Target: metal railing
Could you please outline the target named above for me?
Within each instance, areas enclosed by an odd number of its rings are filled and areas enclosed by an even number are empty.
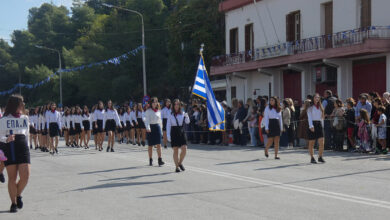
[[[257,48],[253,51],[246,51],[233,54],[224,55],[213,57],[212,62],[212,66],[226,66],[249,62],[252,61],[297,54],[333,48],[347,47],[350,46],[364,43],[364,39],[390,39],[390,26],[374,26],[366,28],[362,28],[340,32],[329,35],[325,35],[303,39],[293,42],[287,42],[265,47]]]

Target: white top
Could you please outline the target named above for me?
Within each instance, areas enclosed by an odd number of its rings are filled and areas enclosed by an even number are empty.
[[[150,125],[153,124],[159,124],[161,128],[162,121],[161,118],[161,111],[154,112],[150,107],[145,113],[144,119],[146,130],[150,131]]]
[[[41,114],[38,116],[39,118],[38,122],[39,120],[39,129],[42,130],[44,129],[46,121],[46,118],[42,115]]]
[[[30,125],[34,127],[36,129],[38,129],[39,122],[38,119],[38,115],[33,115],[29,117],[30,123]]]
[[[107,120],[115,120],[117,126],[121,126],[120,121],[120,119],[116,110],[113,110],[109,109],[105,112],[103,122],[103,128],[105,128],[105,124]]]
[[[161,111],[161,116],[163,119],[167,119],[171,114],[172,111],[166,107],[164,107]]]
[[[282,116],[281,112],[278,113],[275,108],[272,108],[272,110],[267,106],[265,109],[264,116],[265,130],[269,130],[269,120],[272,119],[278,119],[279,121],[280,126],[280,130],[283,131],[283,125]]]
[[[68,119],[67,122],[68,128],[70,128],[70,124],[72,123],[73,128],[75,128],[75,124],[77,123],[81,125],[80,126],[83,130],[84,128],[82,122],[82,116],[80,115],[69,115],[67,119]]]
[[[103,110],[96,109],[94,112],[94,119],[95,121],[100,120],[104,120],[104,116],[105,112],[104,108]]]
[[[145,112],[138,111],[138,115],[136,115],[137,120],[138,118],[142,118],[143,120]]]
[[[126,122],[129,121],[132,127],[133,126],[134,126],[132,118],[132,112],[133,114],[132,110],[130,113],[126,112],[125,113],[123,117],[124,117],[124,121]]]
[[[313,123],[313,121],[321,121],[322,124],[323,122],[323,115],[321,109],[314,106],[312,106],[308,108],[307,112],[308,118],[309,128],[314,128]]]
[[[134,111],[131,111],[130,116],[130,120],[133,122],[137,122],[137,120],[136,115]]]
[[[49,124],[52,123],[57,123],[59,129],[63,128],[61,126],[61,116],[59,112],[58,111],[54,111],[54,113],[51,111],[47,111],[45,115],[46,119],[46,124],[48,129],[49,128]]]
[[[384,113],[383,112],[380,116],[379,121],[379,123],[382,122],[383,119],[384,123],[385,124],[383,124],[378,127],[386,128],[387,119]]]
[[[62,118],[62,124],[63,128],[68,128],[68,117],[70,116],[67,116],[63,115]]]
[[[183,123],[189,124],[190,123],[190,119],[187,113],[184,113],[176,115],[176,118],[175,120],[175,116],[174,114],[170,114],[167,119],[167,138],[170,143],[171,141],[171,127],[173,126],[183,126]],[[179,125],[177,125],[177,123],[178,121]]]
[[[15,135],[25,135],[27,140],[28,146],[29,144],[29,124],[28,124],[26,129],[14,130],[13,133]],[[9,130],[5,131],[6,130],[0,130],[0,142],[5,143],[7,143],[7,136],[10,135]],[[26,119],[27,123],[29,123],[29,117],[26,115],[21,115],[20,119]],[[16,118],[11,115],[7,115],[9,116],[5,116],[2,118]]]

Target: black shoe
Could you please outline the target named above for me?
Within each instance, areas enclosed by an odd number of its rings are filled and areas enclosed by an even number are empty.
[[[3,183],[5,182],[5,178],[3,173],[0,173],[0,182]]]
[[[175,172],[177,173],[181,172],[179,168],[176,168]]]
[[[165,164],[166,163],[162,161],[162,158],[159,158],[158,161],[158,165],[161,166]]]
[[[140,142],[136,143],[139,145],[137,146],[141,146]]]
[[[280,158],[276,156],[275,159],[276,160],[280,160]]]
[[[17,211],[17,205],[16,204],[12,204],[10,208],[10,213],[16,213]]]
[[[99,151],[102,151],[102,148],[99,148]]]
[[[109,152],[110,147],[107,146],[106,152]]]
[[[141,142],[143,147],[144,146],[145,146],[146,143],[144,141]]]
[[[37,147],[35,147],[35,150],[40,149]]]
[[[44,152],[44,148],[40,147],[41,152]]]
[[[30,149],[33,149],[32,145],[30,145]]]
[[[17,207],[20,209],[24,208],[23,207],[23,203],[22,198],[23,197],[19,196],[17,198]]]
[[[150,159],[149,161],[149,165],[152,166],[153,166],[153,159]]]
[[[113,148],[111,148],[111,152],[115,152]]]
[[[50,151],[46,148],[45,147],[45,152],[49,152]]]
[[[325,163],[325,160],[321,157],[319,157],[318,160],[319,162],[324,163]]]
[[[183,171],[185,171],[185,169],[183,165],[181,165],[183,164],[179,165],[179,168]]]
[[[313,164],[317,164],[317,160],[316,162],[315,158],[312,157],[311,160],[312,165]]]
[[[58,153],[58,149],[56,147],[55,151],[57,155]]]
[[[73,143],[72,142],[71,146],[73,149],[75,147]]]
[[[165,144],[164,148],[167,149],[167,146]]]
[[[269,154],[267,153],[265,153],[265,157],[268,158],[269,156]]]

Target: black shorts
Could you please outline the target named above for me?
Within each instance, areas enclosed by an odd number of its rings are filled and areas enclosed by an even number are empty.
[[[163,118],[163,131],[166,131],[167,119],[165,118]]]
[[[137,118],[138,125],[137,128],[140,129],[145,129],[146,128],[144,123],[142,119],[143,118]]]
[[[316,140],[320,138],[323,138],[324,136],[323,131],[323,127],[321,121],[313,121],[314,131],[313,133],[310,129],[307,130],[308,134],[308,140]]]
[[[269,119],[269,124],[268,129],[269,127],[269,134],[268,132],[267,137],[277,137],[281,135],[281,131],[279,119]]]
[[[11,143],[3,144],[2,144],[0,148],[4,153],[8,160],[3,162],[5,166],[20,164],[25,164],[25,163],[29,164],[31,163],[30,158],[30,153],[26,136],[24,135],[15,135],[15,140],[13,143],[13,147],[11,147]]]
[[[116,124],[115,120],[111,119],[107,120],[106,119],[105,127],[105,131],[110,131],[115,132],[116,130]]]
[[[55,137],[60,136],[59,134],[60,132],[59,127],[57,123],[50,123],[49,126],[49,133],[50,137]]]
[[[90,122],[91,121],[86,120],[82,121],[82,122],[84,129],[84,131],[87,131],[91,130],[90,126]]]
[[[104,132],[103,125],[103,120],[97,120],[97,126],[98,124],[97,132],[99,133],[103,133]]]

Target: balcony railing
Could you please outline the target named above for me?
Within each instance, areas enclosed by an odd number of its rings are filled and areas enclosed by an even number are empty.
[[[287,42],[270,46],[255,49],[254,51],[246,51],[235,54],[231,54],[213,57],[212,66],[226,66],[249,62],[252,61],[297,54],[333,48],[345,47],[363,43],[365,39],[390,39],[390,26],[372,26],[372,27],[356,29],[337,33],[329,35],[325,35],[309,38],[308,38],[293,42]]]

